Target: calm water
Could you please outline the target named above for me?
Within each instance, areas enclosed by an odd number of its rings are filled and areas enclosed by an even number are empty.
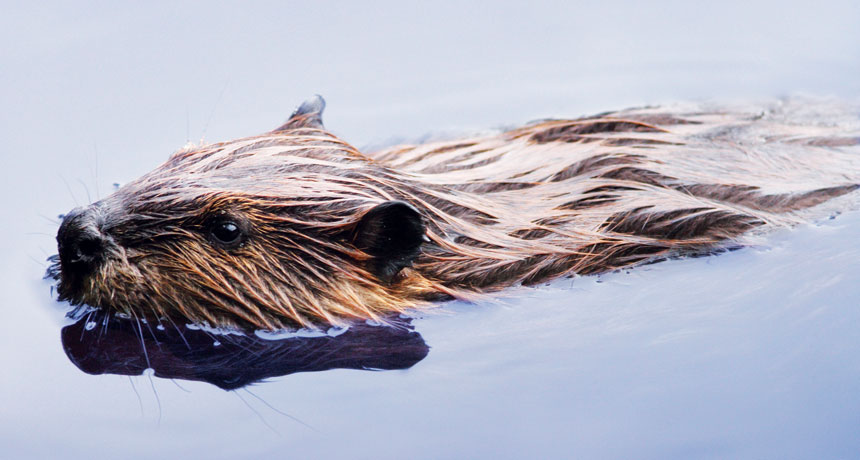
[[[0,326],[0,442],[4,458],[104,458],[301,456],[379,458],[860,458],[860,282],[860,212],[851,212],[798,229],[771,234],[758,245],[715,257],[672,261],[605,276],[563,280],[541,288],[510,291],[496,303],[474,305],[451,303],[394,334],[367,326],[326,336],[247,342],[234,337],[200,336],[201,344],[216,348],[238,344],[272,360],[251,361],[257,372],[246,380],[267,380],[234,392],[204,382],[203,374],[163,379],[135,354],[125,355],[125,375],[89,375],[77,369],[64,350],[89,371],[105,371],[104,363],[72,346],[98,330],[64,319],[65,306],[53,302],[49,284],[40,279],[55,246],[56,216],[146,172],[187,141],[228,139],[272,129],[309,94],[322,93],[329,102],[325,125],[348,141],[364,146],[441,132],[478,130],[550,116],[573,116],[628,106],[686,100],[759,100],[799,93],[860,101],[860,6],[850,3],[723,2],[697,6],[684,2],[582,6],[561,2],[528,6],[461,2],[421,7],[394,3],[318,4],[255,3],[238,10],[214,10],[207,3],[137,8],[106,3],[86,5],[5,6],[0,23],[0,131],[3,172],[2,282],[4,320]],[[181,370],[172,353],[145,357]],[[209,369],[224,369],[230,362],[219,357]],[[214,375],[224,388],[242,383]]]

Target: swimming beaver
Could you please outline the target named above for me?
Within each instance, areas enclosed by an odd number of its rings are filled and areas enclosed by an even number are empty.
[[[173,317],[213,325],[272,329],[338,323],[355,318],[377,319],[440,299],[467,298],[514,285],[531,285],[567,275],[597,273],[667,257],[714,252],[736,244],[739,236],[759,226],[787,225],[810,217],[801,211],[856,189],[860,178],[857,119],[828,107],[799,107],[778,103],[763,110],[633,109],[571,120],[545,120],[493,135],[416,145],[400,145],[367,155],[325,130],[320,119],[325,103],[318,96],[302,104],[283,126],[262,135],[179,150],[159,167],[88,207],[75,209],[65,216],[57,236],[59,252],[53,271],[60,298],[76,305],[87,304],[138,317]]]

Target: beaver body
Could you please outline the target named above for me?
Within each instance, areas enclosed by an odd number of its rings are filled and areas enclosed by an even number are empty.
[[[435,299],[472,298],[510,286],[535,284],[568,275],[597,273],[664,258],[714,252],[739,243],[739,238],[754,229],[795,224],[816,215],[814,207],[855,190],[860,179],[860,124],[850,111],[823,105],[811,108],[780,104],[757,109],[652,108],[628,110],[572,120],[547,120],[492,135],[414,145],[402,145],[364,154],[322,128],[320,97],[304,103],[283,127],[259,136],[183,149],[161,166],[95,204],[68,213],[58,233],[59,260],[53,270],[61,299],[140,317],[181,318],[188,321],[269,329],[339,323],[355,318],[382,319],[385,315],[430,305]]]

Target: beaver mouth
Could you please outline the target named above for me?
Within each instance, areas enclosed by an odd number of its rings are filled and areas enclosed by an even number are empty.
[[[55,282],[54,288],[56,289],[59,301],[67,301],[72,305],[80,305],[84,304],[86,276],[72,270],[63,270],[59,253],[46,258],[50,264],[46,270],[43,279],[47,280],[51,280]]]

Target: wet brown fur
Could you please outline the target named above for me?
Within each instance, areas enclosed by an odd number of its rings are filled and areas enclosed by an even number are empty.
[[[74,293],[60,276],[60,293],[64,298],[137,316],[176,317],[195,322],[271,329],[339,323],[356,318],[380,319],[388,314],[426,307],[435,299],[471,298],[514,285],[532,285],[568,275],[598,273],[668,257],[713,252],[734,245],[751,229],[789,225],[816,215],[805,210],[857,189],[860,173],[856,116],[833,115],[829,105],[810,116],[782,103],[754,110],[689,107],[636,109],[571,120],[548,120],[491,135],[414,145],[402,145],[364,154],[303,117],[260,136],[184,149],[153,171],[92,206],[93,224],[112,239],[107,262]],[[418,257],[391,280],[381,281],[367,265],[372,257],[354,244],[355,229],[368,209],[392,199],[409,203],[423,215],[427,240]],[[208,220],[225,213],[240,219],[249,231],[245,243],[227,250],[212,244],[205,231]]]

